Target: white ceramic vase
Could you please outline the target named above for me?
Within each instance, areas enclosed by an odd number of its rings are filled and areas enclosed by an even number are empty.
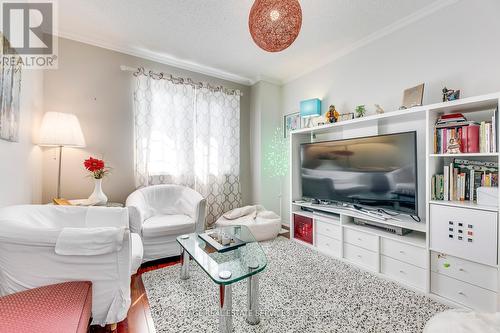
[[[107,203],[108,199],[107,197],[102,190],[102,179],[95,179],[95,187],[93,193],[90,195],[89,200],[91,202],[96,204],[94,205],[104,205]]]

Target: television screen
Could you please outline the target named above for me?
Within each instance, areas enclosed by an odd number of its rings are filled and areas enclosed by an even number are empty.
[[[416,132],[400,133],[335,141],[321,142],[301,145],[301,171],[302,193],[304,198],[355,204],[368,206],[417,215],[417,171],[416,148]]]

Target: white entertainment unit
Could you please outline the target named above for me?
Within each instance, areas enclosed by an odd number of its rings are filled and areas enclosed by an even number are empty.
[[[404,285],[463,307],[486,312],[500,311],[499,275],[499,246],[498,207],[483,206],[467,201],[431,201],[430,177],[443,170],[443,166],[458,158],[482,161],[499,161],[499,153],[434,154],[433,143],[435,121],[440,115],[459,112],[474,121],[489,120],[500,102],[500,93],[491,94],[380,114],[327,125],[293,131],[290,136],[290,221],[291,239],[326,254],[398,282]],[[418,206],[418,212],[421,222],[417,222],[408,216],[399,215],[397,220],[388,220],[384,223],[412,230],[408,235],[400,236],[381,229],[353,223],[355,218],[380,222],[381,220],[344,207],[300,202],[302,198],[300,179],[300,144],[404,132],[417,130]],[[471,239],[467,241],[458,234],[467,233]],[[300,234],[304,230],[306,236]]]

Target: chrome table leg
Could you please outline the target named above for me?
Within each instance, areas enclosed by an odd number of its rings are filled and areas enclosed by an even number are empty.
[[[186,280],[189,279],[189,264],[190,256],[188,252],[184,249],[182,249],[181,254],[181,266],[180,277],[182,280]]]
[[[233,331],[232,320],[232,285],[221,285],[219,286],[220,290],[220,294],[219,315],[219,333],[230,333]]]
[[[259,315],[259,279],[258,274],[254,274],[248,278],[247,287],[247,315],[246,322],[251,325],[259,324],[260,320]]]

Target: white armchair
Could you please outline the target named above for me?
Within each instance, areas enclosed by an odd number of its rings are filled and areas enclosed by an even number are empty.
[[[132,237],[128,227],[128,210],[124,208],[80,207],[41,205],[25,205],[0,208],[0,296],[42,286],[69,281],[91,281],[93,295],[92,310],[93,324],[105,325],[119,322],[126,317],[130,304],[130,275],[136,271],[142,260],[142,245],[138,237]]]
[[[144,255],[143,262],[179,255],[180,249],[176,241],[176,237],[182,234],[205,231],[206,200],[197,192],[189,188],[177,185],[155,185],[136,190],[126,199],[126,205],[129,209],[131,231],[140,235],[144,246]]]

